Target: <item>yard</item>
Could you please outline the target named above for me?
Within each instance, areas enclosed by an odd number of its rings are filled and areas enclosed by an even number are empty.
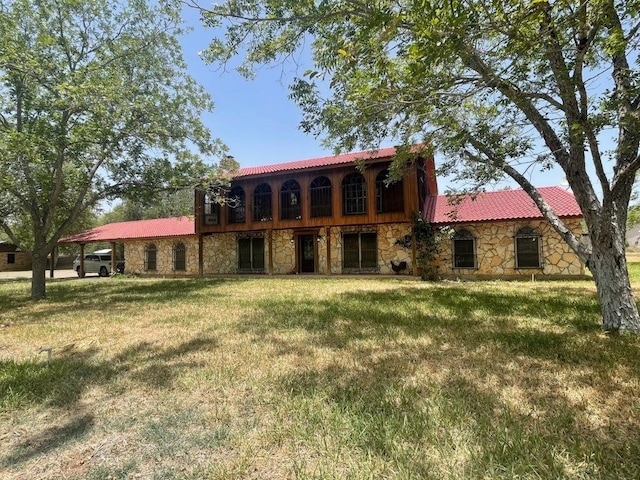
[[[592,282],[525,282],[427,283],[396,279],[322,279],[310,277],[170,280],[114,278],[58,281],[49,283],[47,301],[28,302],[29,282],[0,283],[0,477],[4,479],[393,479],[633,479],[640,478],[640,339],[631,336],[611,337],[600,331],[599,311]],[[640,264],[631,264],[634,283],[640,290]],[[38,347],[52,347],[50,362],[45,351],[38,354]]]

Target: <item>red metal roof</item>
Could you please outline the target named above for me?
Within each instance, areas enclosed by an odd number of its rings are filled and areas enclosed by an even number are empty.
[[[468,196],[463,197],[461,201],[449,197],[445,195],[427,197],[424,207],[424,217],[429,223],[436,224],[464,223],[473,222],[519,219],[541,219],[543,216],[533,201],[523,189],[479,193],[475,198]],[[552,208],[558,217],[581,217],[582,213],[572,193],[567,191],[560,187],[543,187],[537,189],[543,198]]]
[[[135,239],[144,239],[194,235],[195,233],[195,222],[193,218],[184,216],[182,217],[176,217],[113,223],[93,228],[84,232],[62,238],[58,243],[81,243],[98,242],[117,241]]]
[[[390,147],[386,148],[382,148],[376,151],[367,151],[357,152],[334,156],[330,156],[269,165],[259,166],[241,168],[234,178],[248,176],[266,174],[295,170],[332,166],[342,164],[353,163],[357,159],[367,160],[374,159],[389,158],[394,156],[396,152],[396,147]]]

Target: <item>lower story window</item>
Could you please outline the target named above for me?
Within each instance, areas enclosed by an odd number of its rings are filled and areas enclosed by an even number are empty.
[[[516,268],[540,268],[542,263],[541,260],[541,248],[540,244],[541,236],[537,231],[530,227],[522,227],[517,233],[515,238],[516,260]]]
[[[7,256],[7,264],[15,264],[16,262],[16,258],[15,253],[8,253]]]
[[[179,243],[174,246],[173,253],[173,262],[174,270],[179,271],[186,271],[186,248],[183,243]]]
[[[239,238],[237,246],[238,250],[238,271],[243,272],[264,272],[264,238],[260,237],[253,237],[251,238]]]
[[[157,268],[157,250],[155,244],[150,244],[145,247],[145,270],[150,271],[155,271]]]
[[[361,233],[343,234],[343,269],[349,271],[376,271],[378,266],[377,259],[377,234],[373,233],[359,232]]]
[[[461,230],[456,232],[453,238],[454,260],[454,268],[475,268],[475,240],[471,233],[467,230]]]

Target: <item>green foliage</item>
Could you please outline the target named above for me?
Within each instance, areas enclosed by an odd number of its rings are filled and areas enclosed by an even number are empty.
[[[303,58],[311,45],[312,63],[291,85],[291,98],[304,110],[303,131],[322,136],[338,150],[378,147],[381,143],[433,145],[442,155],[440,172],[451,175],[468,192],[482,191],[490,184],[508,175],[528,193],[545,217],[590,268],[603,286],[613,276],[626,277],[623,267],[609,273],[604,266],[594,267],[599,258],[610,257],[600,265],[612,265],[624,252],[623,228],[635,173],[640,166],[640,72],[637,51],[640,34],[637,0],[613,2],[532,2],[491,0],[402,2],[392,1],[339,0],[330,2],[300,2],[296,0],[227,0],[203,12],[204,23],[217,29],[204,58],[222,65],[241,53],[245,55],[239,70],[252,76],[256,66]],[[590,247],[573,234],[540,195],[530,180],[532,171],[546,171],[555,166],[562,169],[584,215],[591,240]],[[640,317],[632,306],[628,312],[602,312],[612,320],[623,316],[633,318],[634,328],[640,331]],[[600,146],[604,136],[618,139],[612,149]],[[401,154],[395,162],[403,166],[408,158]],[[629,295],[622,304],[635,305]]]
[[[101,200],[128,197],[148,200],[156,191],[195,186],[218,171],[203,161],[224,153],[224,147],[212,137],[199,118],[201,113],[213,107],[209,97],[186,72],[177,36],[181,31],[179,11],[162,2],[97,0],[92,2],[71,0],[47,1],[12,0],[0,3],[0,206],[0,227],[13,242],[32,252],[34,259],[44,258],[85,211],[96,207]]]
[[[417,261],[417,266],[423,270],[423,277],[429,279],[437,275],[437,268],[433,262],[441,252],[441,248],[442,242],[450,240],[454,231],[449,227],[435,227],[425,220],[421,212],[415,212],[412,214],[413,221],[412,233],[396,240],[396,244],[400,245],[407,249],[412,247],[414,238],[416,243]]]

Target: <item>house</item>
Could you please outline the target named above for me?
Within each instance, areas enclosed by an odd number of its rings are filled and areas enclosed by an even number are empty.
[[[584,274],[584,265],[543,218],[531,199],[520,189],[480,194],[451,203],[447,196],[438,195],[433,157],[418,157],[410,165],[399,182],[387,185],[385,181],[396,150],[389,147],[372,153],[364,152],[241,169],[232,179],[227,204],[221,205],[204,189],[196,189],[194,217],[114,223],[66,238],[61,242],[85,244],[96,241],[123,242],[126,273],[177,276],[247,274],[306,274],[335,275],[354,274],[419,275],[417,243],[411,240],[415,212],[422,212],[426,222],[452,234],[442,242],[435,263],[439,275],[445,277],[485,277],[575,276]],[[581,213],[572,194],[558,187],[540,188],[543,196],[578,236],[582,234]],[[356,168],[356,158],[363,168]]]
[[[0,240],[0,271],[19,271],[31,269],[32,265],[31,257],[28,252],[22,251],[14,244]]]
[[[373,153],[364,152],[242,169],[234,176],[229,196],[234,201],[225,206],[218,205],[204,190],[197,191],[195,215],[196,234],[202,239],[202,274],[254,273],[279,274],[349,274],[372,273],[389,274],[398,273],[408,275],[415,272],[415,252],[395,242],[411,232],[413,212],[420,211],[426,197],[437,194],[433,157],[417,158],[398,182],[387,186],[385,182],[396,148],[386,148]],[[354,163],[356,159],[363,161],[364,168],[360,171]]]

